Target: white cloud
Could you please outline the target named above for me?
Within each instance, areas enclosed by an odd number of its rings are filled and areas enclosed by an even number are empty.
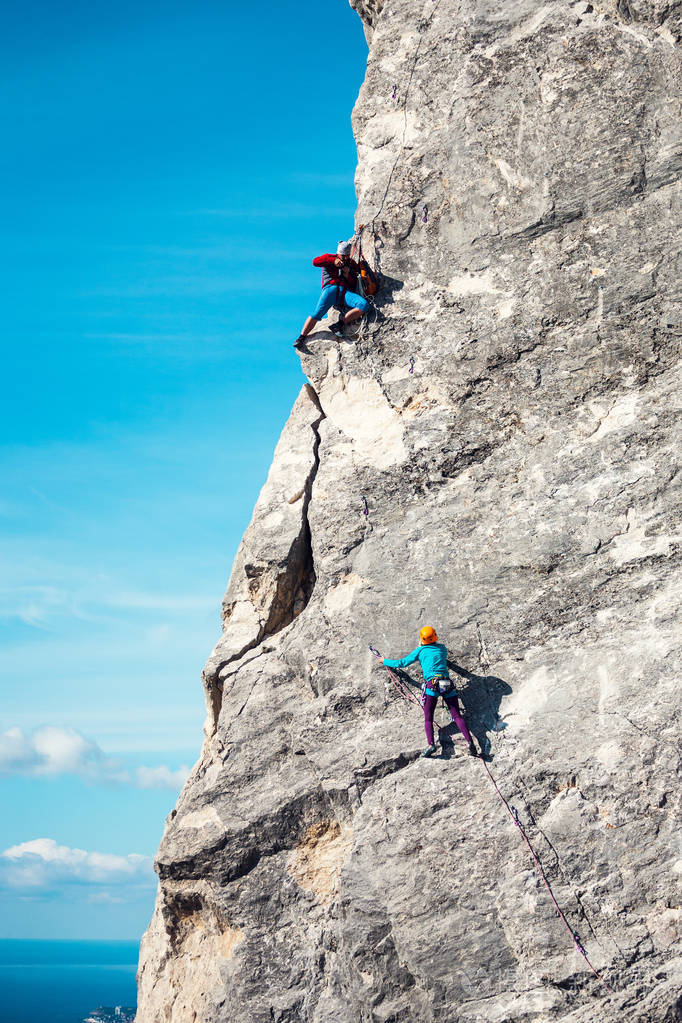
[[[49,621],[61,614],[75,614],[70,593],[61,588],[48,585],[25,585],[0,588],[0,618],[17,619],[26,625],[40,629],[46,629]]]
[[[118,905],[124,903],[126,900],[119,895],[117,896],[106,890],[98,890],[90,893],[87,900],[89,904],[102,905]]]
[[[141,788],[159,788],[176,790],[181,788],[189,774],[189,768],[184,765],[174,771],[164,765],[153,767],[140,766],[136,769],[135,774],[137,785]]]
[[[0,888],[18,890],[34,893],[61,890],[66,885],[106,886],[151,887],[155,882],[151,857],[135,854],[124,856],[88,851],[61,845],[49,838],[40,838],[10,847],[0,854]],[[99,900],[105,900],[109,897],[102,892]]]
[[[74,730],[51,726],[44,726],[27,735],[19,727],[13,727],[0,734],[0,774],[27,774],[37,776],[67,774],[76,774],[94,780],[126,781],[128,776],[115,761],[107,757],[96,743]]]
[[[69,618],[79,621],[105,623],[111,619],[111,615],[129,615],[138,612],[147,612],[151,614],[178,615],[216,611],[216,595],[179,593],[171,594],[117,587],[109,579],[97,579],[97,586],[87,580],[75,578],[67,585],[36,585],[28,584],[0,587],[0,618],[20,621],[27,626],[48,631],[57,627],[60,621]]]
[[[26,735],[19,727],[13,727],[0,734],[0,775],[22,774],[37,777],[57,776],[67,774],[79,776],[91,782],[133,784],[141,788],[162,788],[176,790],[181,788],[190,771],[185,765],[174,771],[164,764],[153,767],[139,766],[131,772],[115,759],[106,755],[95,741],[87,738],[75,730],[53,726],[43,726]]]
[[[132,711],[112,700],[105,706],[84,705],[70,706],[63,713],[76,729],[84,734],[97,734],[101,744],[106,746],[111,755],[136,755],[138,761],[152,752],[163,757],[175,753],[194,758],[198,751],[205,708],[198,701],[193,705],[165,705],[161,713],[158,705],[150,706],[141,704]],[[15,709],[11,712],[14,723],[25,730],[30,730],[36,719],[35,707],[28,710]]]

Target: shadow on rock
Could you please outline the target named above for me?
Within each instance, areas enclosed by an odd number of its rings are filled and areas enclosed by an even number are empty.
[[[317,352],[313,351],[309,345],[312,341],[313,348],[318,348],[322,343],[335,344],[342,340],[347,340],[344,338],[339,338],[330,328],[324,327],[318,327],[311,332],[304,340],[302,344],[295,346],[297,351],[302,354],[312,355],[319,354],[319,349]]]
[[[506,722],[500,717],[499,713],[502,697],[512,693],[512,688],[506,681],[494,676],[479,676],[448,658],[448,668],[467,682],[466,687],[457,686],[457,695],[468,727],[486,760],[493,760],[490,754],[491,744],[489,734],[502,732],[507,726]],[[456,724],[450,721],[444,726],[437,725],[438,709],[434,723],[437,731],[441,747],[440,759],[448,760],[466,750],[466,745]],[[415,696],[420,697],[421,685],[412,678],[405,670],[393,668],[392,670]],[[453,737],[458,737],[458,746],[456,750]],[[439,700],[439,707],[443,709],[443,704]]]
[[[489,735],[506,729],[506,723],[499,714],[502,697],[512,693],[512,687],[505,681],[492,675],[480,676],[459,665],[451,660],[447,660],[450,670],[466,680],[467,685],[462,689],[458,687],[458,695],[469,730],[475,738],[486,760],[492,759],[490,755],[491,743]],[[456,726],[452,724],[440,734],[443,742],[444,733],[458,732]],[[443,743],[444,756],[447,748]]]
[[[374,299],[375,306],[379,308],[392,303],[394,300],[394,294],[402,289],[404,285],[403,281],[399,279],[393,278],[382,273],[381,276],[381,287]]]

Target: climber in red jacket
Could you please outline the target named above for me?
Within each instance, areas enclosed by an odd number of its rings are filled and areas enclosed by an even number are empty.
[[[359,263],[351,258],[351,242],[341,241],[338,246],[336,254],[327,253],[313,259],[313,266],[322,268],[322,290],[316,308],[306,320],[299,336],[294,343],[294,347],[300,347],[306,337],[333,306],[341,312],[341,317],[330,329],[340,337],[343,336],[343,327],[361,318],[369,307],[368,301],[356,291],[358,284],[358,277],[362,268],[367,265],[361,256]],[[344,306],[350,307],[350,311],[344,315]]]

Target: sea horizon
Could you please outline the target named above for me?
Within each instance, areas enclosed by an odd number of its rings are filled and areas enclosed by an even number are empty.
[[[136,974],[140,939],[65,939],[1,938],[0,943],[0,984],[3,994],[0,1004],[0,1023],[80,1023],[100,1007],[136,1008]]]

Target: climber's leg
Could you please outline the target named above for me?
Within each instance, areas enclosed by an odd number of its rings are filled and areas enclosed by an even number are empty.
[[[350,324],[361,318],[369,308],[369,304],[367,300],[360,295],[352,292],[346,292],[344,298],[345,303],[351,310],[341,319],[344,325]]]
[[[457,695],[454,694],[443,698],[449,711],[451,719],[457,726],[459,730],[469,745],[471,746],[472,742],[472,738],[460,710]]]
[[[299,340],[307,336],[321,319],[325,316],[334,303],[338,293],[338,288],[334,285],[329,285],[322,289],[316,306],[311,315],[307,318],[299,336]]]
[[[429,746],[434,746],[434,728],[433,723],[434,715],[438,700],[438,698],[424,694],[424,722],[426,738]]]
[[[300,338],[306,337],[312,330],[316,325],[318,321],[315,317],[309,316],[306,320],[300,334]]]
[[[359,319],[363,316],[363,312],[358,309],[353,309],[347,313],[344,318],[343,321],[345,325],[351,324]]]

